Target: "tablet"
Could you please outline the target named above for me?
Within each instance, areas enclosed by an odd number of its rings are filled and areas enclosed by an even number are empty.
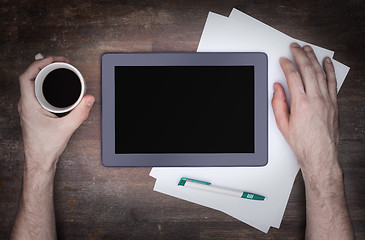
[[[253,53],[107,53],[102,56],[102,162],[104,166],[136,167],[141,166],[147,167],[156,166],[170,167],[175,166],[265,166],[268,161],[268,132],[267,55],[263,53]]]

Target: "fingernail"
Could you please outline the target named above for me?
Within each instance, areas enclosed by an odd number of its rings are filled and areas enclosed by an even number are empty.
[[[284,57],[280,57],[279,62],[280,64],[283,60],[284,61],[288,58]]]
[[[86,101],[86,105],[90,107],[92,106],[95,100],[94,98],[88,98]]]
[[[305,50],[303,51],[310,52],[312,51],[312,48],[310,46],[306,45],[303,49]]]
[[[41,53],[39,53],[35,55],[35,60],[39,60],[44,58],[44,55]]]
[[[276,84],[274,82],[273,88],[274,94],[276,92],[277,88]]]
[[[298,48],[301,46],[299,44],[294,42],[294,43],[291,44],[291,47]]]
[[[325,59],[326,63],[331,63],[331,59],[328,57]]]

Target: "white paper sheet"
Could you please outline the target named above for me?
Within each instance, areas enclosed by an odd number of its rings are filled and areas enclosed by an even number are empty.
[[[269,163],[266,167],[226,168],[153,168],[150,175],[157,179],[154,190],[208,207],[224,212],[266,233],[271,226],[279,228],[295,177],[299,169],[295,156],[277,128],[271,106],[272,86],[274,82],[280,82],[289,96],[284,74],[283,74],[279,64],[279,58],[283,56],[293,60],[289,47],[290,43],[296,41],[302,46],[309,43],[296,40],[261,22],[233,8],[229,18],[213,13],[209,13],[198,48],[198,52],[264,52],[268,55],[269,117]],[[267,201],[261,202],[229,197],[176,186],[181,177],[187,177],[211,182],[217,185],[254,192],[267,197]],[[334,60],[339,89],[349,71],[348,67]],[[320,62],[327,56],[332,57],[335,52],[310,44],[314,50]]]

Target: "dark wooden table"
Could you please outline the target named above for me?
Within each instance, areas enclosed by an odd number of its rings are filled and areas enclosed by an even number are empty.
[[[8,239],[13,223],[20,193],[24,158],[17,106],[19,95],[18,77],[33,60],[35,54],[41,52],[46,55],[65,55],[80,69],[87,81],[88,91],[96,97],[96,102],[89,117],[73,136],[59,162],[55,182],[55,203],[58,239],[303,239],[305,230],[305,204],[304,185],[300,172],[296,179],[280,229],[273,228],[265,234],[220,212],[152,191],[155,180],[149,176],[150,168],[106,168],[101,165],[100,72],[100,57],[105,52],[195,52],[209,11],[227,15],[235,7],[291,36],[335,51],[335,59],[352,67],[338,95],[340,123],[339,155],[344,169],[347,199],[357,239],[365,239],[365,190],[364,186],[365,166],[365,27],[364,2],[359,0],[339,1],[253,1],[212,0],[130,1],[103,0],[43,1],[0,0],[0,217],[0,239]]]

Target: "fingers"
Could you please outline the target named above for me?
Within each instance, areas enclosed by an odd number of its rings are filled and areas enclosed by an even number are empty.
[[[301,73],[303,82],[305,87],[305,90],[306,94],[310,95],[314,95],[319,94],[319,89],[318,84],[315,73],[315,69],[311,61],[304,50],[300,47],[300,45],[296,43],[292,43],[290,46],[291,51],[296,61]]]
[[[286,102],[286,98],[284,90],[280,83],[274,83],[274,94],[272,100],[272,104],[274,115],[275,115],[276,123],[279,129],[285,138],[286,135],[287,137],[287,133],[289,124],[289,110],[288,106]]]
[[[32,63],[24,73],[20,75],[19,79],[21,94],[24,100],[31,100],[33,97],[35,100],[34,85],[34,80],[41,69],[42,69],[48,65],[56,61],[66,62],[70,62],[67,58],[59,56],[60,57],[55,57],[51,56],[40,60],[38,60]]]
[[[310,46],[307,45],[303,47],[303,49],[306,53],[314,69],[315,75],[321,95],[327,97],[329,93],[328,94],[328,89],[326,77],[325,73],[318,60],[313,50]]]
[[[323,63],[327,79],[328,90],[330,98],[333,104],[337,105],[337,83],[335,74],[335,70],[332,62],[330,58],[328,57],[327,56],[324,60],[324,63]]]
[[[53,56],[54,60],[54,62],[63,62],[70,63],[70,60],[67,58],[63,56]]]
[[[33,62],[24,73],[20,75],[19,80],[21,95],[24,99],[28,100],[32,98],[32,97],[35,98],[34,87],[34,81],[33,81],[41,69],[48,65],[54,61],[53,58],[49,57]]]
[[[86,120],[92,107],[95,100],[95,98],[91,95],[85,95],[81,101],[76,108],[73,109],[67,116],[63,117],[63,120],[69,129],[73,132]]]
[[[295,102],[298,97],[305,95],[305,93],[302,81],[300,75],[296,69],[293,63],[289,59],[285,58],[280,58],[280,64],[286,78],[292,102]]]

